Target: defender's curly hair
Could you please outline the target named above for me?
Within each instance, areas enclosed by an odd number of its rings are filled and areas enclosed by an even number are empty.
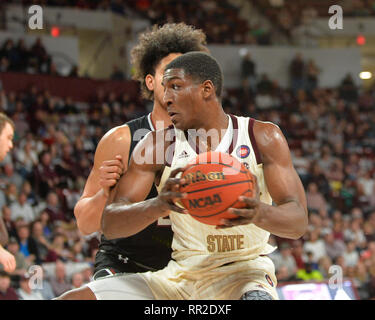
[[[154,25],[152,29],[141,34],[139,38],[139,42],[131,51],[131,61],[134,67],[135,72],[132,79],[140,81],[142,94],[147,99],[153,99],[153,92],[148,89],[145,83],[145,78],[147,74],[155,75],[155,70],[160,61],[165,57],[171,53],[184,53],[192,51],[199,51],[210,52],[206,46],[206,36],[201,29],[197,29],[184,23],[167,23],[162,26]]]

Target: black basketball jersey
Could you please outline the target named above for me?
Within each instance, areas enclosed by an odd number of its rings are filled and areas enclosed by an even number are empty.
[[[111,240],[106,239],[104,235],[102,235],[95,261],[94,272],[98,271],[105,268],[111,269],[112,272],[129,272],[129,273],[159,270],[165,267],[171,258],[171,246],[173,234],[169,220],[165,218],[155,222],[140,232],[130,237]],[[137,143],[149,132],[153,130],[150,118],[150,114],[130,121],[126,123],[130,129],[132,139],[129,152],[129,159]],[[157,196],[157,191],[154,184],[147,198],[152,198]]]

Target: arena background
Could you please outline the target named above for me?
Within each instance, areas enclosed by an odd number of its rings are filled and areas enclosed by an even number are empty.
[[[82,236],[76,226],[73,209],[81,193],[91,167],[97,143],[107,130],[150,111],[153,105],[141,98],[138,84],[131,80],[132,70],[129,60],[129,53],[139,34],[151,25],[182,21],[204,30],[211,52],[223,66],[225,81],[224,107],[227,112],[271,121],[279,125],[288,140],[295,166],[306,189],[309,212],[309,230],[300,240],[292,241],[271,236],[270,242],[278,245],[278,250],[271,255],[276,267],[280,299],[375,299],[375,293],[375,89],[372,76],[375,72],[375,0],[330,1],[316,0],[230,0],[210,1],[136,0],[132,1],[110,0],[51,0],[37,1],[15,0],[0,2],[0,109],[14,120],[16,128],[13,150],[0,165],[0,200],[1,216],[7,226],[10,239],[7,249],[17,256],[17,269],[12,275],[11,285],[18,293],[20,279],[25,272],[33,273],[36,265],[43,267],[43,283],[52,290],[42,292],[43,299],[50,299],[70,289],[88,282],[92,274],[92,266],[98,243],[98,235]],[[31,29],[29,23],[33,15],[28,9],[34,4],[41,5],[43,20],[42,29]],[[25,257],[18,243],[32,238],[40,249]],[[331,5],[341,6],[343,13],[342,29],[330,29],[329,20],[339,27],[338,11],[328,12]],[[36,299],[42,296],[29,294]]]

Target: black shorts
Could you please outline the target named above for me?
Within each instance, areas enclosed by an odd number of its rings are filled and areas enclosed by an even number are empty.
[[[102,277],[119,273],[134,273],[141,272],[154,271],[154,269],[148,268],[130,259],[123,254],[118,253],[114,252],[108,252],[99,248],[95,258],[94,272],[93,279],[96,280]]]

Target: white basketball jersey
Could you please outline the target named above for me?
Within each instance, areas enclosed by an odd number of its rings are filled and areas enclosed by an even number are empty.
[[[269,232],[252,224],[224,229],[218,229],[214,226],[204,224],[194,219],[188,214],[182,214],[171,211],[169,216],[171,220],[174,236],[172,244],[173,251],[172,258],[187,271],[197,272],[213,268],[231,262],[251,259],[271,253],[275,248],[268,244]],[[251,126],[253,119],[242,117],[230,116],[230,124],[226,133],[216,150],[230,154],[246,166],[257,178],[260,191],[260,201],[272,205],[272,200],[264,180],[262,164],[257,162],[257,152]],[[192,142],[187,140],[183,131],[175,128],[176,137],[174,153],[170,168],[166,166],[157,190],[160,191],[172,170],[186,165],[197,156],[197,151]],[[234,130],[229,130],[231,125]]]

